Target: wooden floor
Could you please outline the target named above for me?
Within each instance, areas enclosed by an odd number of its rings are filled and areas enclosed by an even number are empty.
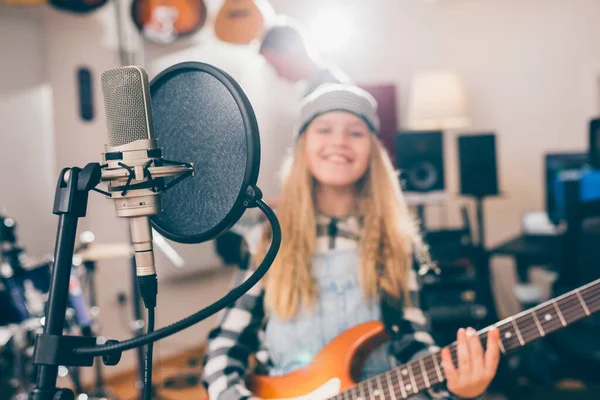
[[[154,399],[162,399],[167,400],[182,399],[207,400],[208,396],[201,383],[200,376],[202,358],[204,351],[204,347],[199,347],[178,355],[174,356],[153,364],[153,385],[155,389]],[[137,371],[134,370],[111,378],[107,380],[106,385],[114,396],[112,400],[134,400],[142,397],[139,390],[136,386],[137,376]]]

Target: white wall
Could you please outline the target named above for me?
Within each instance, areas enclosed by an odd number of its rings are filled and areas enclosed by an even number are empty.
[[[51,92],[43,62],[45,51],[43,39],[44,34],[43,19],[39,13],[25,12],[21,9],[0,5],[0,71],[2,78],[0,82],[0,192],[0,214],[8,215],[17,221],[19,238],[24,246],[35,255],[52,251],[53,240],[46,240],[56,234],[56,218],[52,213],[52,205],[55,182],[55,158],[51,126],[53,117],[52,112]]]
[[[357,28],[348,47],[342,51],[329,54],[331,60],[359,82],[392,82],[398,84],[400,125],[405,123],[411,76],[426,69],[451,69],[459,72],[466,84],[473,125],[464,131],[495,131],[498,136],[499,176],[503,196],[486,202],[488,246],[519,230],[523,211],[543,208],[543,153],[552,150],[586,149],[588,119],[600,113],[600,89],[598,83],[600,72],[600,26],[596,23],[600,11],[600,2],[593,0],[535,0],[515,1],[493,0],[453,0],[439,1],[405,0],[395,1],[376,0],[368,2],[344,2],[339,14],[350,13]],[[278,12],[294,16],[303,23],[308,25],[319,9],[343,2],[310,0],[299,2],[271,0]],[[446,168],[449,172],[447,182],[451,193],[457,193],[457,173],[455,139],[450,135],[445,138],[449,148]],[[458,214],[453,210],[453,221],[457,221]]]

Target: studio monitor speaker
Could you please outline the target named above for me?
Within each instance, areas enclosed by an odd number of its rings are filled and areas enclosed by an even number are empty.
[[[458,151],[460,171],[460,188],[461,194],[470,196],[481,197],[498,195],[498,184],[496,160],[496,147],[495,134],[466,135],[458,137]]]
[[[403,189],[407,192],[420,192],[443,191],[445,188],[444,167],[442,131],[401,131],[396,136],[396,166],[400,170]]]

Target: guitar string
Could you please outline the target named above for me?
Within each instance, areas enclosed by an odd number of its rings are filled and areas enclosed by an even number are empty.
[[[563,326],[552,302],[531,312],[516,318],[515,322],[519,330],[524,341],[527,342],[542,336],[536,323],[533,317],[534,313],[545,335],[547,329],[551,332]],[[577,296],[570,296],[560,300],[557,305],[567,324],[571,323],[578,319],[588,316]],[[600,294],[592,293],[584,303],[590,312],[594,305]],[[548,314],[555,315],[550,321],[546,320],[544,316]],[[515,336],[511,336],[511,343]]]
[[[547,308],[555,311],[553,304],[555,301],[565,320],[572,322],[588,315],[587,314],[575,291],[564,297],[546,302],[529,310],[517,318],[513,317],[524,342],[528,342],[541,336],[536,325],[529,322],[527,326],[522,329],[518,326],[518,319],[530,316],[534,313],[545,313]],[[413,366],[414,362],[419,360],[414,360],[410,362],[398,367],[379,376],[383,391],[391,394],[392,390],[404,398],[394,387],[401,383],[399,378],[394,378],[393,372],[396,372],[404,366],[408,368],[409,364]],[[422,358],[424,364],[433,365],[433,368],[425,367],[430,383],[436,384],[441,383],[434,362],[433,357],[439,358],[439,351],[423,357]],[[585,290],[594,288],[595,285],[578,290],[590,313],[597,311],[595,307],[599,305],[597,292],[585,293]],[[541,322],[542,330],[550,332],[562,327],[562,322],[558,323],[559,318],[552,319],[554,320]],[[351,393],[353,389],[359,391],[360,389],[359,385],[364,385],[370,394],[373,390],[369,388],[369,383],[374,385],[376,377],[370,379],[362,382],[347,391]],[[419,366],[419,373],[414,376],[419,383],[415,382],[419,391],[427,387],[421,388],[421,384],[425,384],[425,378],[421,377],[422,371]],[[501,329],[505,327],[513,328],[511,319],[509,318],[495,324]],[[446,347],[450,348],[453,362],[456,362],[456,342]],[[487,340],[487,333],[489,327],[479,333],[480,338],[484,344]],[[386,380],[382,379],[388,373],[392,382],[391,389]],[[513,343],[505,339],[506,347],[512,350]],[[529,337],[530,332],[536,332],[533,337]],[[428,376],[432,373],[436,374],[432,377]],[[517,345],[515,348],[520,347],[520,341]],[[516,339],[512,335],[510,339]],[[571,321],[572,316],[576,319]],[[352,396],[358,398],[363,396]],[[442,376],[444,371],[440,371]]]
[[[426,356],[422,359],[428,365],[425,370],[428,376],[427,377],[430,381],[435,380],[439,381],[435,367],[433,357]],[[571,303],[569,307],[565,308],[564,304],[561,305],[568,320],[573,314],[574,308],[580,316],[584,310],[580,303]],[[531,340],[540,336],[538,333],[532,337],[531,335],[532,331],[537,333],[537,329],[531,323],[531,328],[526,330],[521,328],[519,328],[522,334],[523,340],[526,342],[530,342]],[[418,386],[426,386],[425,376],[421,378],[422,368],[419,367],[415,373],[418,377]],[[500,327],[509,329],[501,329],[502,332],[512,331],[513,327],[510,321],[505,321]],[[479,334],[481,342],[487,343],[487,332]],[[514,346],[511,340],[509,345],[508,343],[504,346],[511,348]],[[540,309],[541,312],[547,307],[552,307],[550,304]],[[407,364],[407,366],[412,363],[413,369],[416,369],[414,362],[412,362]],[[456,361],[457,354],[453,354],[453,361]],[[549,330],[550,326],[546,323],[546,329]],[[512,339],[516,340],[516,336],[511,336]],[[506,337],[503,342],[507,342]],[[451,352],[456,350],[451,348]],[[519,347],[520,343],[516,347]]]
[[[577,297],[576,293],[572,293],[566,297],[559,299],[557,303],[564,318],[572,322],[571,318],[579,319],[588,315]],[[382,378],[385,374],[389,374],[392,382],[391,388],[381,377],[381,384],[383,391],[389,395],[393,389],[395,394],[405,398],[393,388],[400,385],[400,379],[394,377],[393,370],[400,369],[404,366],[408,368],[409,363],[413,368],[414,376],[418,390],[420,391],[426,388],[425,380],[420,366],[417,374],[414,370],[415,364],[419,360],[412,360],[412,361],[380,375]],[[433,357],[437,357],[439,362],[440,351],[438,351],[422,358],[424,364],[430,365],[425,367],[428,379],[431,386],[440,383],[439,378]],[[517,324],[523,340],[527,344],[532,340],[540,337],[539,331],[536,324],[529,323],[522,329]],[[580,292],[587,307],[590,313],[597,311],[595,308],[600,305],[598,293],[594,292],[589,295],[582,293],[588,287],[584,289]],[[519,318],[531,316],[535,311],[536,315],[545,310],[556,312],[552,304],[555,300],[551,300],[545,304],[540,305],[530,310],[526,310],[527,313],[520,316]],[[543,330],[549,333],[563,326],[558,317],[550,321],[540,321]],[[353,388],[349,389],[350,393],[355,388],[359,390],[358,385],[365,385],[370,394],[373,391],[368,384],[374,384],[376,376],[360,383]],[[514,328],[509,318],[496,324],[496,326]],[[452,359],[456,364],[456,343],[447,346],[451,351]],[[482,342],[486,342],[489,328],[485,328],[479,335]],[[504,346],[512,350],[513,346],[512,340],[508,340],[509,344]],[[439,363],[442,377],[446,378],[440,363]],[[515,335],[508,339],[519,339]],[[532,336],[528,335],[533,332],[537,332]],[[506,337],[503,343],[507,343]],[[517,348],[521,346],[519,341]],[[352,396],[358,398],[363,396]]]
[[[561,312],[566,321],[570,321],[566,324],[568,324],[588,315],[578,299],[573,300],[577,295],[565,297],[559,301]],[[522,338],[526,345],[535,339],[541,337],[536,324],[527,321],[527,326],[522,329],[518,326]],[[557,316],[549,321],[539,321],[543,331],[550,333],[564,326]],[[503,338],[504,346],[510,349],[522,347],[519,341],[517,335],[511,335],[509,339]],[[534,309],[530,312],[521,316],[520,318],[531,317],[531,322],[534,322],[532,315],[534,311],[537,315],[541,311],[546,310],[556,313],[552,304],[547,304],[538,309]],[[594,293],[584,302],[591,314],[593,308],[597,305],[599,294]],[[501,329],[501,333],[514,330],[510,320],[505,320],[500,327],[509,329]],[[431,374],[435,380],[439,380],[435,368],[427,368],[426,372],[430,381],[432,380]],[[479,335],[483,343],[487,343],[487,331],[481,331],[486,332]],[[425,386],[425,377],[419,379],[419,386]],[[453,353],[453,361],[456,362],[455,355]],[[542,315],[547,312],[543,311]]]
[[[578,303],[574,303],[568,308],[564,310],[563,314],[566,314],[565,319],[570,319],[573,315],[573,311],[577,312],[579,316],[587,316],[584,309],[579,302]],[[558,328],[562,327],[562,323],[560,322],[558,318],[554,318],[554,319],[545,323],[546,330],[550,333]],[[591,313],[593,308],[595,312],[596,306],[600,305],[597,297],[594,293],[594,298],[590,299],[589,297],[585,302],[587,305]],[[435,369],[428,368],[426,372],[428,375],[430,381],[434,380],[435,384],[440,383]],[[424,378],[420,378],[418,385],[419,389],[426,388]],[[482,337],[482,341],[488,338],[483,336],[487,336],[487,332],[483,335],[479,335]],[[512,327],[506,322],[511,322],[506,320],[503,326]],[[549,307],[553,306],[550,304],[548,304],[543,307],[539,310]],[[524,339],[524,341],[529,341],[533,338],[527,336],[527,339]],[[519,342],[515,347],[517,348],[521,346]],[[512,345],[512,341],[509,347],[511,349],[513,349]],[[456,362],[455,356],[452,361]],[[435,354],[437,358],[439,352]],[[537,338],[541,335],[537,335],[535,337]],[[396,384],[400,383],[399,381],[394,383]],[[511,338],[515,338],[513,335]],[[427,355],[426,358],[430,358]]]
[[[561,310],[563,313],[570,317],[573,315],[572,311],[577,308],[579,315],[583,315],[580,313],[585,311],[579,302],[576,303],[572,302],[568,302],[572,304],[568,308],[564,308],[564,304],[560,304],[563,306],[563,310]],[[435,375],[433,377],[429,377],[430,383],[432,385],[440,383],[438,375],[434,365],[433,369],[426,366],[426,372],[429,376],[433,371]],[[393,389],[400,384],[400,380],[395,378],[390,374],[394,381],[391,388],[386,384],[382,384],[384,393],[384,395],[386,391],[389,396],[391,391],[397,392],[398,391]],[[425,356],[423,359],[427,364],[432,365],[434,362],[432,357],[437,357],[439,361],[439,352]],[[419,391],[426,388],[424,378],[420,378],[420,373],[415,375],[418,379],[418,383],[416,385]],[[586,303],[589,309],[591,303],[591,309],[596,305],[596,299],[587,299]],[[372,391],[369,387],[369,383],[374,384],[373,380],[369,380],[359,383],[367,386],[367,390],[372,393]],[[562,326],[562,322],[560,325],[554,323],[554,327],[550,328],[549,323],[546,323],[546,330],[551,331],[550,329],[554,330],[554,328]],[[539,307],[538,311],[544,310],[546,308],[552,307],[552,304],[547,304],[543,307]],[[481,340],[484,341],[487,339],[487,332],[482,333],[484,334],[480,334]],[[504,324],[501,326],[507,326],[511,328],[510,321],[504,321]],[[406,364],[407,368],[409,364],[413,364],[415,360],[411,362]],[[556,317],[551,323],[559,320]],[[523,341],[529,341],[529,336]],[[569,297],[560,300],[565,300],[570,299],[570,297]],[[352,396],[357,398],[362,396]],[[456,358],[455,360],[453,356],[453,361],[456,362]],[[400,392],[395,394],[397,394],[401,396]],[[525,315],[531,315],[530,313]],[[536,337],[540,337],[537,334]],[[517,347],[520,345],[518,343]],[[454,348],[450,350],[455,350]],[[397,368],[401,368],[401,366]],[[373,395],[370,396],[374,397]],[[430,382],[433,381],[433,383]],[[404,398],[404,396],[401,397]]]

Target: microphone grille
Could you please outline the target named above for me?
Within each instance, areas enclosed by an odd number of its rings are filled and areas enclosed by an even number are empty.
[[[152,128],[151,104],[149,94],[149,87],[147,75],[143,69],[133,66],[129,66],[104,71],[101,76],[101,82],[105,109],[108,140],[108,147],[114,147],[124,145],[138,140],[153,139]]]

